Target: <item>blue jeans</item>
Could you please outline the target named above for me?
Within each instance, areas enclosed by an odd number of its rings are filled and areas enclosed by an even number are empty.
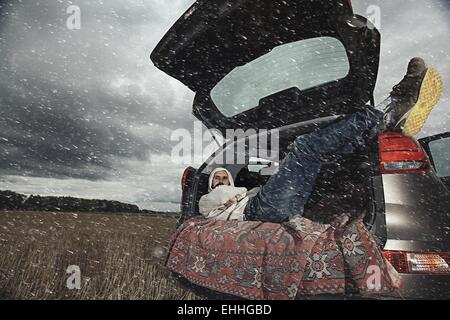
[[[323,157],[338,154],[351,154],[359,147],[364,147],[368,140],[376,138],[379,132],[384,131],[384,124],[383,120],[384,113],[371,107],[367,107],[362,111],[352,114],[341,120],[326,127],[298,137],[294,141],[293,148],[281,162],[278,172],[272,176],[260,190],[257,195],[249,200],[244,212],[246,220],[279,223],[287,220],[294,215],[303,215],[305,205],[314,189],[317,178],[319,174]]]

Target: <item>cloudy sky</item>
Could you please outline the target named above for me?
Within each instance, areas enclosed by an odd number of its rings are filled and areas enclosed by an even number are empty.
[[[172,163],[170,153],[175,144],[169,139],[174,130],[182,128],[194,132],[194,118],[191,114],[192,92],[154,67],[149,59],[149,54],[168,29],[194,1],[190,0],[74,0],[11,1],[0,1],[0,189],[8,189],[29,194],[58,195],[111,199],[137,204],[142,208],[161,210],[177,210],[180,197],[180,177],[185,165]],[[373,18],[380,24],[382,36],[382,58],[376,97],[378,101],[387,96],[391,87],[403,77],[409,57],[422,56],[442,73],[446,84],[450,82],[450,14],[448,1],[432,0],[354,1],[355,12]],[[445,85],[444,96],[419,137],[450,131],[449,85]],[[66,25],[67,7],[76,4],[81,10],[81,30],[69,30]]]

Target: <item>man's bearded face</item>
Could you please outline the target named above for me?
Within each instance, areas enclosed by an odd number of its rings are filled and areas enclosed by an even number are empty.
[[[230,185],[230,183],[228,175],[226,171],[218,171],[220,172],[216,172],[213,178],[212,183],[212,187],[213,189],[221,185]]]

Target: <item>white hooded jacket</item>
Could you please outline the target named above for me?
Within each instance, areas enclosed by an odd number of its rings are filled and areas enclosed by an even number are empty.
[[[250,198],[256,195],[260,188],[255,188],[249,191],[245,188],[235,187],[233,178],[230,172],[224,168],[216,168],[210,173],[208,184],[208,193],[200,198],[199,205],[199,212],[206,218],[221,220],[234,220],[245,221],[244,210]],[[212,184],[215,173],[219,172],[223,171],[227,172],[230,184],[229,186],[219,186],[213,189]],[[218,209],[221,207],[228,201],[235,196],[238,198],[238,202],[232,205],[228,208],[224,210]]]

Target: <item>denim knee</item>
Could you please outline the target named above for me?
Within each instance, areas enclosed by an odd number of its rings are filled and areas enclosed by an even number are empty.
[[[308,133],[310,134],[305,134],[300,136],[295,139],[294,144],[294,152],[297,157],[302,156],[300,155],[307,156],[316,160],[317,160],[320,152],[315,148],[313,143],[311,142],[314,133]]]
[[[280,211],[276,212],[264,212],[261,206],[252,206],[250,201],[244,209],[244,216],[246,221],[257,221],[265,223],[280,223],[284,222],[288,220],[290,216],[289,214],[289,210],[285,210],[281,212]]]

